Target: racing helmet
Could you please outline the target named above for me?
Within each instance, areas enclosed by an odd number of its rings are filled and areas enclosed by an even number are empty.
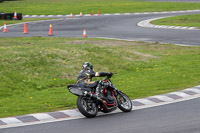
[[[84,62],[82,66],[82,70],[83,69],[93,70],[93,65],[89,62]]]

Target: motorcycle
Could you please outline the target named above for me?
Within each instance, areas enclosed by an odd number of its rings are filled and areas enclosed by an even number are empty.
[[[130,112],[132,109],[132,103],[130,99],[126,94],[121,91],[116,89],[116,88],[112,83],[110,79],[113,76],[111,75],[112,76],[108,76],[103,80],[99,81],[97,87],[101,87],[101,91],[100,92],[101,98],[97,97],[96,93],[95,95],[96,88],[83,88],[76,84],[69,85],[67,86],[69,91],[73,94],[77,96],[78,96],[77,101],[77,106],[80,112],[85,116],[89,118],[95,117],[98,113],[100,111],[104,113],[108,113],[113,111],[117,109],[118,107],[121,111],[126,112]]]

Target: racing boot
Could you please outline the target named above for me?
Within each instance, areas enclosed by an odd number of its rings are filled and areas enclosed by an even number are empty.
[[[104,100],[105,99],[104,96],[103,98],[101,94],[103,90],[102,91],[101,86],[102,85],[98,84],[96,89],[96,93],[95,94],[97,95],[97,99],[100,100]]]

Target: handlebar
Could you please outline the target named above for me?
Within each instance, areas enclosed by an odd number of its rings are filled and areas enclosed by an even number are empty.
[[[105,77],[107,78],[105,79],[109,79],[115,74],[117,73],[114,73],[110,72],[110,75]]]

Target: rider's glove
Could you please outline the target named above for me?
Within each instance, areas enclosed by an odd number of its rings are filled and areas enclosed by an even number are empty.
[[[105,72],[100,72],[100,77],[108,76],[112,76],[114,74],[111,72],[107,72],[109,73]]]
[[[106,73],[109,75],[107,76],[112,76],[114,74],[111,72]]]

